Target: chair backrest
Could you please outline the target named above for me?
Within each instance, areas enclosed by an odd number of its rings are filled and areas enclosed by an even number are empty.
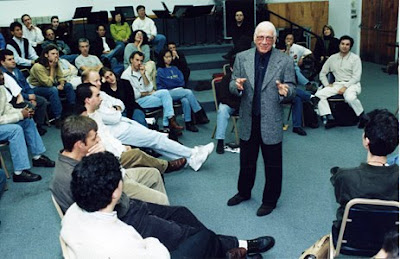
[[[336,256],[340,253],[348,255],[368,256],[369,257],[374,255],[381,249],[383,242],[385,233],[386,233],[393,229],[398,229],[399,225],[399,201],[387,201],[372,199],[366,199],[356,198],[348,202],[345,209],[341,226],[335,251]]]
[[[216,111],[217,113],[218,111],[218,107],[219,101],[218,103],[216,88],[219,87],[220,84],[222,80],[222,77],[216,77],[218,78],[214,78],[211,83],[212,87],[212,89],[214,100]]]
[[[230,68],[230,64],[228,63],[229,64],[224,64],[223,67],[223,71],[224,75],[228,74],[230,71],[229,72]]]
[[[51,194],[51,197],[54,205],[60,217],[60,219],[62,219],[64,215],[64,214],[61,208],[55,199],[56,198],[52,195],[54,194]]]

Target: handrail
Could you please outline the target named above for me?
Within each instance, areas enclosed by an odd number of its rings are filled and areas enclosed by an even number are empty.
[[[296,26],[300,28],[306,32],[318,38],[318,39],[322,39],[320,35],[318,35],[315,33],[309,30],[304,27],[289,20],[274,12],[267,9],[267,13],[268,12],[289,23],[290,23],[291,27]]]

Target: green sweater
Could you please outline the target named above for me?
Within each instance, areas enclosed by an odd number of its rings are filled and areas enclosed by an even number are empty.
[[[131,33],[131,29],[127,22],[126,21],[123,25],[119,24],[111,24],[110,27],[110,31],[112,36],[115,41],[121,41],[129,39],[130,36],[132,32]]]

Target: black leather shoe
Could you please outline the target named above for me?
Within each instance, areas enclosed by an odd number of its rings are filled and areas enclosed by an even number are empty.
[[[191,122],[187,122],[185,123],[186,129],[187,130],[193,132],[197,132],[199,131],[197,127]]]
[[[275,206],[273,206],[262,204],[257,211],[256,215],[260,217],[263,216],[265,216],[271,213],[275,208]]]
[[[224,140],[220,139],[222,140],[218,140],[216,149],[216,153],[219,154],[223,154],[224,152]]]
[[[294,127],[292,131],[295,133],[297,133],[297,134],[302,136],[306,136],[308,134],[300,127]]]
[[[314,109],[317,108],[318,103],[320,100],[321,99],[315,96],[314,96],[310,98],[310,101]]]
[[[226,252],[226,259],[245,259],[247,254],[247,250],[245,248],[241,247],[236,247],[238,248],[233,248]]]
[[[250,197],[242,197],[239,193],[237,194],[230,199],[228,200],[227,205],[230,206],[234,206],[240,204],[242,202],[250,199]]]
[[[275,241],[273,237],[269,236],[264,236],[251,240],[247,240],[248,246],[247,253],[262,253],[267,251],[273,247],[275,243]]]
[[[39,159],[32,159],[32,165],[35,167],[55,167],[55,162],[51,160],[46,156],[45,155],[41,155]]]
[[[32,182],[39,181],[43,178],[40,175],[36,174],[33,173],[28,170],[23,170],[21,174],[19,175],[13,174],[13,182]]]
[[[47,133],[47,130],[41,127],[42,126],[37,126],[37,129],[40,136],[42,136]]]
[[[325,126],[325,129],[329,129],[337,126],[336,121],[334,120],[328,119],[328,120]]]

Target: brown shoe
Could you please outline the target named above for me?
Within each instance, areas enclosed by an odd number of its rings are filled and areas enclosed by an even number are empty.
[[[226,259],[246,259],[247,251],[246,249],[242,247],[237,247],[239,248],[233,248],[229,250],[226,254]]]
[[[164,173],[168,173],[180,170],[181,169],[185,166],[187,162],[186,158],[180,158],[175,160],[169,161],[168,162],[168,166]]]
[[[169,121],[169,128],[172,129],[179,130],[183,130],[184,128],[185,127],[181,126],[176,122],[175,117],[176,116],[174,116],[170,118]]]

